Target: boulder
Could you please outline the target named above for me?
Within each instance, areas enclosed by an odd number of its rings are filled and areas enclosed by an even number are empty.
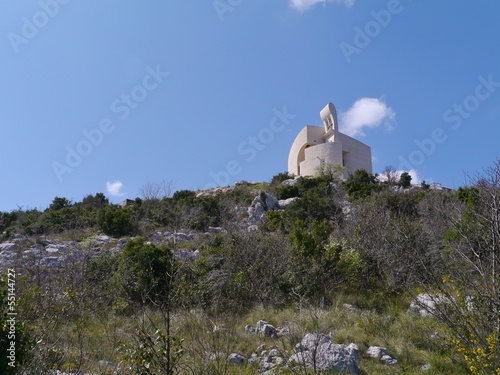
[[[243,355],[236,353],[231,353],[228,358],[229,363],[233,364],[234,365],[244,365],[246,361],[246,357],[243,356]]]
[[[277,198],[265,192],[261,192],[260,195],[255,197],[251,205],[248,209],[248,223],[251,225],[256,225],[261,222],[265,215],[266,211],[271,210],[279,210],[280,206],[279,202]]]
[[[276,339],[278,338],[277,331],[275,327],[267,322],[263,320],[259,320],[257,323],[256,328],[256,332],[264,335],[265,336],[270,337]]]
[[[111,241],[111,237],[110,237],[106,235],[100,235],[95,238],[95,242],[96,241],[100,243],[107,243]]]
[[[60,249],[61,248],[51,245],[49,245],[49,246],[45,248],[45,251],[49,253],[58,253]]]
[[[293,197],[291,198],[280,200],[278,202],[280,209],[284,209],[289,205],[294,202],[298,199],[300,199],[297,197]]]
[[[388,355],[383,355],[380,360],[388,365],[392,366],[397,364],[398,361],[390,356]]]
[[[288,179],[281,182],[281,185],[284,186],[297,186],[299,182],[299,178],[291,178],[293,179]]]
[[[370,346],[367,350],[367,355],[373,358],[377,358],[379,359],[386,364],[391,366],[396,365],[398,361],[392,357],[387,349],[383,347],[375,346]]]
[[[155,232],[150,235],[151,240],[156,244],[154,245],[161,245],[162,241],[163,241],[163,237],[161,233],[162,232]]]
[[[389,355],[389,353],[387,349],[383,347],[375,346],[370,346],[367,350],[367,355],[373,358],[379,358],[379,359],[386,355]]]
[[[264,206],[263,207],[266,211],[269,210],[276,210],[280,208],[278,199],[272,195],[264,192],[261,192],[261,193],[258,197],[254,198],[253,204],[260,203]]]
[[[176,233],[172,233],[167,231],[167,232],[164,233],[164,235],[167,239],[168,240],[174,242],[181,242],[193,240],[194,236],[190,233],[188,234],[180,232]]]
[[[265,215],[266,211],[264,208],[263,204],[259,202],[257,202],[248,208],[248,222],[251,226],[255,226],[260,223],[263,219]]]
[[[358,362],[360,361],[361,357],[361,352],[358,345],[354,343],[350,343],[346,348],[349,352],[356,360]]]
[[[327,335],[319,333],[307,333],[302,339],[300,343],[296,345],[295,350],[296,353],[304,351],[312,351],[316,350],[316,348],[325,343],[331,343],[331,338]]]
[[[416,313],[421,316],[428,316],[434,314],[436,311],[437,305],[441,303],[447,303],[450,301],[442,295],[423,293],[425,294],[420,294],[415,297],[411,303],[409,307],[408,311]]]
[[[433,367],[429,364],[425,364],[420,367],[420,371],[424,372],[427,371],[428,371]]]
[[[245,333],[250,334],[255,333],[255,331],[256,331],[254,327],[250,325],[246,325],[245,328]]]
[[[318,371],[323,372],[327,372],[358,375],[360,373],[357,362],[357,354],[354,349],[354,344],[347,346],[333,343],[330,337],[326,335],[318,333],[311,333],[304,336],[300,343],[295,348],[296,353],[291,356],[288,362],[288,366],[292,367],[299,366],[305,366],[309,368],[314,368]]]
[[[258,357],[257,353],[254,352],[250,355],[252,356],[248,359],[248,363],[254,363],[258,361]]]

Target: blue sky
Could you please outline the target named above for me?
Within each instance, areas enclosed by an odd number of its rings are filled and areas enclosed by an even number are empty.
[[[140,189],[145,183],[172,179],[176,189],[198,189],[241,181],[269,181],[273,175],[286,170],[289,147],[304,125],[320,125],[319,111],[330,101],[336,105],[342,129],[372,147],[374,172],[381,172],[388,164],[402,170],[413,170],[415,178],[454,187],[463,186],[465,177],[491,165],[499,155],[500,89],[500,4],[497,0],[442,2],[408,0],[372,1],[264,0],[170,1],[24,0],[0,4],[0,127],[0,211],[10,211],[18,207],[45,209],[56,195],[78,202],[86,195],[104,192],[113,203],[140,195]]]

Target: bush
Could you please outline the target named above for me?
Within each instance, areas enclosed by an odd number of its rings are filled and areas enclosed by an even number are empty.
[[[280,186],[276,188],[276,195],[278,199],[286,199],[299,196],[299,190],[298,186]]]
[[[110,205],[99,209],[97,221],[99,227],[105,234],[113,236],[121,236],[132,235],[136,233],[136,227],[134,224],[132,217],[132,208],[123,208],[116,205]]]
[[[172,280],[174,268],[174,261],[172,251],[165,247],[158,247],[152,244],[146,244],[142,238],[138,238],[127,243],[122,252],[119,261],[117,274],[119,282],[122,287],[126,297],[131,301],[142,305],[151,303],[164,305],[170,303],[170,293],[172,285]]]
[[[177,191],[173,194],[172,199],[175,201],[191,201],[195,199],[196,198],[196,194],[194,191],[186,190],[180,190],[178,191]]]
[[[380,186],[377,184],[376,177],[369,173],[364,170],[357,170],[352,174],[348,178],[344,183],[348,196],[352,200],[362,199],[369,197],[373,192],[380,191]]]
[[[281,184],[281,182],[285,181],[285,180],[293,178],[293,175],[291,175],[287,172],[281,172],[272,177],[271,182],[271,186],[275,186]]]

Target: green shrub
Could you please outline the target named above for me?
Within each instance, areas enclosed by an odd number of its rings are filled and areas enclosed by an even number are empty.
[[[348,178],[344,183],[348,196],[352,200],[361,199],[369,197],[373,192],[380,191],[380,186],[378,185],[375,177],[364,170],[357,170],[352,174]]]
[[[103,207],[99,210],[97,220],[98,226],[105,234],[113,236],[120,236],[133,235],[136,231],[136,227],[133,221],[132,212],[132,208],[125,207],[123,208],[116,205],[111,205]]]
[[[282,172],[273,176],[271,180],[271,186],[275,186],[281,184],[281,182],[282,182],[288,179],[293,178],[293,175],[291,175],[287,172]]]
[[[126,296],[131,301],[142,305],[151,303],[156,304],[169,304],[171,294],[172,280],[174,269],[174,261],[172,251],[165,247],[158,247],[152,244],[145,243],[142,238],[137,238],[127,243],[120,256],[117,273],[118,280]]]
[[[286,199],[299,196],[299,190],[298,186],[280,186],[276,188],[276,197],[279,199]]]

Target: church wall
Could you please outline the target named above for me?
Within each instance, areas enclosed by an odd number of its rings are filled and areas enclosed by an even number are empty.
[[[329,142],[309,147],[305,149],[305,160],[300,163],[300,174],[303,176],[312,176],[317,173],[317,169],[321,164],[323,162],[329,163],[338,164],[342,165],[342,142],[337,142],[331,143]]]
[[[295,175],[299,175],[298,171],[300,163],[305,159],[305,149],[307,145],[312,146],[318,144],[324,143],[323,135],[324,131],[323,127],[313,126],[305,126],[300,132],[297,136],[292,146],[289,154],[288,165],[288,171]]]
[[[347,152],[346,159],[345,161],[348,174],[349,173],[353,173],[355,170],[362,169],[366,170],[368,173],[372,173],[372,165],[371,148],[359,141],[353,138],[339,132],[339,137],[342,142],[343,147],[343,151]]]

